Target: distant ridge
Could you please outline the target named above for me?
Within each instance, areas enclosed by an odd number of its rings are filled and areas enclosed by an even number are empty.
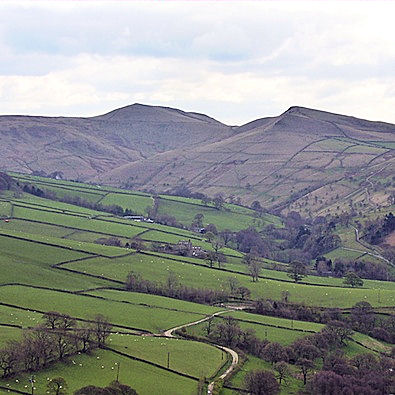
[[[310,194],[328,193],[325,188],[337,189],[339,198],[357,188],[368,177],[374,181],[375,171],[382,180],[394,175],[395,125],[383,122],[370,121],[294,105],[278,116],[257,119],[240,126],[228,126],[204,114],[184,111],[174,108],[136,103],[93,117],[0,116],[0,169],[30,173],[39,171],[48,174],[60,171],[66,178],[97,182],[160,192],[170,192],[180,185],[212,196],[220,192],[227,196],[240,197],[247,204],[255,200],[272,209],[300,209],[301,199]]]

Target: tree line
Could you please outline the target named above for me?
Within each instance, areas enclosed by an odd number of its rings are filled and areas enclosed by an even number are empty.
[[[27,329],[23,329],[23,333],[22,340],[16,340],[8,341],[5,346],[0,351],[0,368],[2,372],[2,377],[5,378],[20,372],[25,371],[31,372],[40,370],[55,362],[63,360],[68,356],[75,354],[78,352],[86,353],[95,348],[99,348],[105,345],[106,340],[110,333],[112,326],[104,316],[97,314],[92,322],[84,323],[77,323],[75,319],[69,316],[56,312],[48,312],[43,315],[43,323],[35,328]]]
[[[130,272],[127,277],[125,283],[125,289],[129,291],[138,292],[157,295],[164,296],[187,301],[205,304],[211,304],[228,301],[230,293],[225,290],[217,290],[206,288],[200,288],[190,287],[180,284],[179,280],[174,272],[170,272],[168,277],[165,283],[155,282],[143,279],[139,273]]]
[[[276,301],[269,299],[261,299],[253,302],[251,312],[258,314],[305,321],[321,323],[327,323],[331,321],[343,322],[349,328],[389,343],[395,343],[395,316],[391,314],[390,316],[376,315],[373,308],[368,302],[362,301],[355,304],[351,309],[350,314],[344,314],[339,308],[333,308],[321,309],[316,307],[293,303],[286,301],[288,295],[283,295],[283,301]]]

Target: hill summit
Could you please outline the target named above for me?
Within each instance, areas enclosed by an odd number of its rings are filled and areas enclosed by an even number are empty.
[[[331,205],[330,199],[337,199],[366,189],[363,183],[384,180],[390,183],[377,199],[386,201],[392,197],[392,181],[388,181],[394,171],[395,125],[382,122],[374,122],[294,105],[278,116],[261,118],[240,126],[228,126],[206,115],[168,107],[152,106],[135,103],[92,118],[61,117],[0,116],[1,148],[0,169],[23,172],[63,173],[66,178],[83,180],[158,192],[171,192],[180,186],[211,195],[221,193],[229,197],[239,197],[246,205],[258,199],[262,205],[275,210],[297,209],[307,215]]]

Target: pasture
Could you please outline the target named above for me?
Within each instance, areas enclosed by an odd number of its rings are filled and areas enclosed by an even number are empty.
[[[47,383],[49,379],[60,376],[66,379],[70,393],[82,387],[90,385],[94,382],[94,385],[103,387],[108,385],[112,381],[116,379],[118,363],[120,367],[119,380],[123,383],[127,383],[143,395],[162,395],[165,387],[169,393],[177,395],[194,394],[198,385],[195,380],[183,377],[171,372],[157,368],[153,366],[143,362],[136,361],[126,356],[122,356],[110,351],[101,350],[97,350],[90,355],[82,354],[71,357],[64,362],[59,362],[52,366],[34,374],[35,381],[34,387],[37,394],[45,394],[47,389]],[[31,376],[30,374],[22,374],[11,379],[2,381],[2,385],[23,391],[27,391],[31,388],[29,380]]]
[[[250,276],[212,269],[207,266],[198,266],[184,262],[171,260],[164,257],[159,257],[137,254],[132,256],[116,258],[111,260],[103,258],[94,258],[81,262],[71,262],[63,267],[74,270],[102,276],[114,280],[125,281],[127,274],[131,271],[141,274],[143,278],[152,281],[165,282],[170,271],[174,272],[182,284],[193,287],[221,289],[227,289],[228,279],[231,276],[237,279],[241,285],[248,287],[251,291],[251,297],[255,299],[264,297],[275,299],[281,299],[283,291],[288,291],[290,295],[289,300],[293,302],[301,302],[311,305],[326,307],[350,307],[359,301],[364,300],[375,306],[393,306],[395,299],[395,289],[391,288],[382,290],[363,288],[346,288],[318,285],[314,286],[303,284],[265,279],[260,279],[257,283],[252,282]]]
[[[147,306],[140,304],[125,303],[121,301],[91,297],[83,294],[77,294],[46,289],[31,288],[27,286],[13,286],[4,286],[0,288],[0,300],[4,303],[15,305],[26,309],[43,312],[50,311],[56,311],[77,318],[91,320],[98,314],[106,316],[113,325],[132,329],[134,328],[154,332],[160,332],[175,326],[190,322],[204,317],[204,314],[180,310],[171,310],[167,308],[156,306]]]
[[[302,284],[293,283],[285,272],[267,269],[273,261],[263,260],[266,268],[262,269],[259,282],[252,282],[247,266],[242,263],[243,254],[230,248],[221,248],[228,261],[219,268],[217,262],[212,269],[205,260],[144,250],[140,252],[130,249],[94,243],[100,238],[117,237],[123,245],[138,236],[143,239],[146,249],[154,243],[175,243],[190,239],[194,245],[210,251],[213,247],[201,234],[154,223],[138,222],[87,208],[45,199],[24,193],[20,195],[5,193],[0,201],[0,217],[9,219],[0,221],[0,332],[1,344],[21,337],[21,329],[10,326],[32,327],[42,323],[42,312],[57,311],[81,320],[93,320],[98,313],[106,316],[114,328],[108,340],[109,349],[96,351],[91,355],[76,355],[36,373],[36,394],[44,394],[48,377],[61,376],[65,378],[71,391],[88,384],[104,386],[114,379],[120,362],[120,380],[134,387],[141,394],[163,394],[163,387],[170,394],[196,394],[198,377],[214,375],[227,359],[218,348],[199,342],[150,336],[148,332],[159,334],[168,329],[204,318],[225,308],[204,305],[158,296],[124,291],[124,282],[130,271],[141,274],[142,278],[154,282],[166,283],[170,273],[174,273],[180,285],[229,291],[229,278],[233,278],[251,291],[251,299],[266,298],[281,300],[285,291],[289,292],[289,301],[314,306],[349,308],[359,301],[366,301],[378,308],[390,307],[395,305],[395,288],[391,282],[364,280],[364,288],[349,288],[344,286],[342,278],[311,276],[304,278]],[[173,215],[179,222],[190,224],[197,213],[204,214],[203,224],[215,223],[219,230],[226,229],[239,230],[252,225],[260,227],[270,223],[281,226],[279,218],[265,214],[259,219],[251,209],[226,203],[222,211],[199,200],[172,196],[159,196],[159,214]],[[19,175],[19,181],[27,181],[57,193],[59,197],[72,196],[106,205],[119,205],[144,216],[154,200],[149,194],[93,185]],[[253,329],[259,338],[288,345],[297,339],[322,329],[321,324],[265,316],[234,310],[228,314],[237,319],[242,329]],[[355,333],[345,352],[350,356],[367,351],[388,353],[391,346],[360,333]],[[254,367],[272,368],[265,362],[250,356],[243,369],[233,377],[232,385],[241,386],[245,372]],[[22,374],[7,381],[1,380],[0,384],[21,390],[29,390],[28,375]],[[337,231],[344,244],[351,248],[357,245],[353,228],[342,228]],[[329,253],[328,257],[354,257],[350,251],[339,248]],[[282,393],[300,389],[300,380],[292,379],[288,387]],[[206,323],[188,328],[193,333],[203,335]],[[170,353],[170,367],[177,373],[166,371],[168,353]],[[177,372],[193,376],[196,380],[180,376]],[[213,318],[215,324],[221,322],[222,318]],[[333,147],[339,142],[331,141]],[[222,394],[231,394],[227,389]],[[146,361],[135,361],[133,357]]]

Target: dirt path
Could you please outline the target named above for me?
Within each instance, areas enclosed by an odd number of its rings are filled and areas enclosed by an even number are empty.
[[[344,248],[343,249],[351,251],[360,252],[374,257],[380,259],[384,261],[388,264],[392,266],[394,265],[387,259],[380,254],[374,249],[372,247],[371,251],[367,250],[367,247],[361,242],[360,238],[359,231],[356,227],[352,226],[355,232],[355,238],[356,242],[366,249],[366,250],[363,251],[355,249],[342,247]]]
[[[217,312],[211,315],[196,321],[178,326],[167,330],[162,334],[166,337],[172,338],[176,336],[172,333],[180,329],[188,327],[199,324],[219,315],[233,311],[234,309],[231,310],[225,310]],[[224,373],[219,376],[219,379],[225,380],[230,374],[234,369],[238,363],[239,359],[239,356],[237,352],[227,347],[219,345],[215,345],[215,346],[228,353],[232,356],[232,363]],[[212,393],[215,381],[211,381],[208,386],[208,394]]]
[[[204,322],[214,317],[225,313],[233,311],[231,310],[223,310],[225,311],[220,311],[215,313],[211,315],[196,321],[178,326],[167,330],[163,333],[163,336],[168,337],[175,337],[172,333],[180,329],[199,324],[200,323]]]
[[[217,346],[226,352],[228,352],[232,357],[232,362],[228,369],[221,375],[220,374],[219,379],[221,379],[225,380],[230,374],[234,369],[238,363],[239,359],[238,353],[229,348],[222,346]],[[209,383],[208,388],[208,392],[207,390],[208,395],[212,394],[213,389],[214,387],[215,381],[213,381]]]

